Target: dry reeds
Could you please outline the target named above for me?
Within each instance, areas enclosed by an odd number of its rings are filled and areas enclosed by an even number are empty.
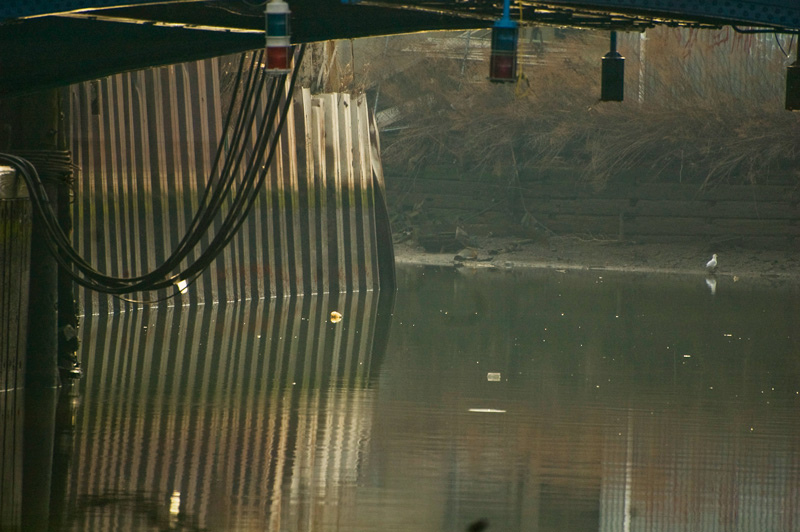
[[[697,183],[708,188],[722,183],[749,184],[775,179],[800,181],[800,115],[783,110],[785,66],[790,62],[781,49],[790,50],[788,39],[765,35],[742,35],[727,29],[716,31],[661,28],[648,31],[645,40],[637,34],[621,35],[620,50],[626,57],[626,92],[624,103],[599,103],[600,58],[607,50],[607,36],[596,32],[574,31],[545,45],[522,42],[521,77],[516,84],[498,85],[487,82],[488,48],[475,37],[450,53],[403,63],[402,70],[391,69],[399,52],[387,40],[382,54],[374,54],[369,62],[372,81],[361,78],[364,88],[380,86],[380,108],[397,107],[402,123],[383,135],[383,161],[389,171],[411,174],[428,164],[455,164],[461,171],[510,180],[512,175],[553,167],[572,169],[581,181],[599,188],[633,172],[642,181]],[[432,36],[403,37],[406,48],[411,38],[422,40],[416,47],[422,49]]]

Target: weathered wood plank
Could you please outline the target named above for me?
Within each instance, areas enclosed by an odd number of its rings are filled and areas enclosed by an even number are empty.
[[[623,213],[638,216],[663,216],[719,218],[766,219],[800,219],[800,208],[791,204],[791,202],[716,201],[657,201],[645,200],[641,201],[622,199],[551,200],[535,200],[526,200],[526,207],[532,211],[546,213],[550,212],[607,215]]]
[[[800,206],[790,201],[777,202],[729,201],[696,200],[692,201],[670,201],[634,200],[625,198],[609,199],[560,199],[524,198],[524,205],[527,210],[535,214],[554,214],[613,215],[655,216],[702,217],[711,219],[730,218],[772,220],[800,220]],[[467,212],[475,212],[486,209],[496,211],[509,211],[511,205],[519,203],[517,198],[504,198],[498,195],[481,195],[470,193],[468,195],[414,192],[405,197],[406,203],[417,203],[424,200],[426,208],[460,208]],[[400,190],[392,190],[397,195]]]
[[[452,224],[465,219],[485,222],[488,216],[506,216],[512,222],[524,212],[529,212],[557,234],[582,233],[600,234],[617,237],[622,229],[625,238],[645,238],[662,239],[690,237],[695,238],[746,238],[753,242],[774,239],[786,241],[798,237],[800,224],[800,204],[793,188],[784,186],[733,186],[701,191],[696,187],[677,185],[615,185],[600,191],[593,191],[584,186],[529,183],[515,189],[509,189],[497,184],[416,180],[391,178],[388,182],[390,196],[402,198],[403,206],[422,204],[422,212],[430,219]]]
[[[624,220],[624,232],[627,238],[637,235],[672,235],[705,237],[729,235],[738,236],[775,236],[782,235],[794,237],[800,236],[800,224],[777,220],[765,220],[718,219],[711,222],[705,218],[671,217],[634,217]],[[541,220],[551,229],[556,232],[593,233],[615,235],[619,233],[619,216],[551,215]]]
[[[523,194],[528,197],[575,199],[608,198],[625,198],[643,200],[655,200],[689,201],[696,200],[734,201],[800,201],[800,189],[787,186],[727,186],[704,190],[696,186],[684,185],[640,184],[634,185],[612,184],[598,191],[587,185],[567,184],[563,185],[541,184],[536,183],[523,188]]]
[[[509,189],[505,184],[498,182],[496,178],[487,178],[483,180],[445,179],[428,180],[422,177],[415,178],[392,176],[387,178],[387,188],[392,189],[411,190],[435,193],[452,193],[457,190],[460,195],[472,190],[491,191],[496,195],[521,194],[526,198],[559,199],[621,199],[661,201],[717,201],[784,202],[800,204],[800,185],[758,185],[748,186],[740,185],[720,186],[710,189],[702,189],[696,185],[664,184],[626,184],[616,183],[599,190],[586,183],[582,183],[574,180],[562,183],[540,182],[523,182],[521,187]]]

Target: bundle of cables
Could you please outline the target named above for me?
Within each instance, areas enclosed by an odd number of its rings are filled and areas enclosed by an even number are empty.
[[[187,231],[169,257],[151,272],[133,277],[113,277],[98,271],[78,254],[59,225],[36,169],[29,161],[19,156],[0,153],[0,163],[14,167],[26,182],[32,202],[41,218],[47,234],[46,245],[59,264],[81,286],[100,292],[118,296],[138,292],[153,291],[173,287],[182,289],[194,282],[233,238],[249,214],[267,177],[280,135],[286,120],[305,47],[301,44],[296,48],[289,86],[284,95],[287,74],[271,75],[262,66],[264,50],[251,54],[246,72],[247,54],[242,54],[234,84],[233,98],[226,116],[224,131],[231,131],[230,141],[221,138],[199,208],[188,227]],[[181,271],[175,271],[211,230],[215,224],[216,228],[208,244]],[[257,133],[251,149],[248,134],[255,124]],[[260,103],[266,90],[268,104],[262,109]],[[241,89],[241,98],[236,97]]]

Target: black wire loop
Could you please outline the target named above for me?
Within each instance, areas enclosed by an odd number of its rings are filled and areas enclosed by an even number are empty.
[[[272,76],[262,66],[264,50],[252,53],[246,72],[247,54],[241,56],[234,86],[234,96],[227,112],[223,131],[227,133],[220,139],[205,190],[186,233],[166,260],[149,273],[131,277],[115,277],[100,272],[79,255],[59,224],[36,167],[26,158],[17,154],[0,153],[0,163],[14,167],[26,182],[33,205],[43,220],[48,238],[44,242],[55,259],[77,284],[95,291],[118,296],[175,287],[175,293],[171,297],[180,293],[177,284],[180,280],[190,286],[216,258],[234,237],[250,212],[267,177],[288,113],[306,45],[296,46],[290,81],[285,92],[287,74]],[[177,269],[198,246],[202,238],[211,233],[216,221],[217,227],[207,247],[199,251],[184,269]],[[249,135],[254,126],[258,131],[250,149]],[[262,112],[260,102],[266,90],[268,103]],[[236,97],[241,89],[242,98]]]

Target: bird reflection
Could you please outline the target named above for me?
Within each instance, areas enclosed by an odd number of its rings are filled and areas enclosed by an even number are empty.
[[[707,286],[708,286],[710,290],[712,295],[714,295],[716,291],[716,287],[717,283],[716,279],[712,277],[708,277],[705,279]]]

